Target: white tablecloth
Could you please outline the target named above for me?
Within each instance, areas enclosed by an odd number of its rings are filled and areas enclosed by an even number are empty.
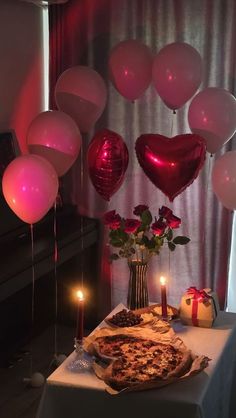
[[[94,417],[109,418],[219,418],[236,418],[236,381],[235,375],[236,371],[236,314],[220,312],[213,328],[209,329],[194,327],[184,326],[176,322],[174,326],[175,331],[193,353],[207,355],[211,360],[209,365],[204,371],[188,380],[172,384],[162,388],[114,396],[110,395],[104,390],[105,386],[104,382],[98,379],[92,372],[76,373],[68,371],[68,366],[75,356],[73,352],[66,360],[47,380],[38,412],[37,418],[90,418]],[[124,305],[119,305],[115,311],[120,310]],[[231,393],[235,394],[231,399]]]

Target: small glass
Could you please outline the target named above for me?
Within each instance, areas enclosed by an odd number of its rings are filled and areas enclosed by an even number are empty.
[[[73,372],[82,372],[90,370],[92,366],[93,359],[89,354],[84,351],[83,346],[83,340],[78,340],[76,337],[74,340],[74,345],[76,356],[74,360],[68,365],[68,369]]]

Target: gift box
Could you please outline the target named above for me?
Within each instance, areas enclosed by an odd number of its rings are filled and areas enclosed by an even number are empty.
[[[182,323],[184,324],[208,328],[212,326],[215,319],[217,315],[219,309],[219,305],[218,298],[216,293],[207,288],[199,290],[195,287],[190,287],[185,293],[181,299],[180,310],[180,318]]]

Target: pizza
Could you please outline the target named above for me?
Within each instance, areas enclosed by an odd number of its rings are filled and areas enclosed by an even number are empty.
[[[182,376],[190,367],[192,362],[191,353],[187,350],[183,351],[170,344],[166,344],[138,337],[120,334],[116,335],[99,337],[95,340],[94,345],[95,350],[98,356],[102,358],[111,361],[105,372],[105,376],[104,380],[113,388],[117,390],[149,382],[154,382],[168,380],[172,378]]]

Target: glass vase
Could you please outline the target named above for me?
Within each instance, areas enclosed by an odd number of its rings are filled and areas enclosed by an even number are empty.
[[[127,304],[127,308],[132,310],[147,307],[149,304],[148,292],[147,279],[147,266],[148,266],[146,262],[136,261],[129,261],[128,264],[130,273],[129,280],[128,291]]]

